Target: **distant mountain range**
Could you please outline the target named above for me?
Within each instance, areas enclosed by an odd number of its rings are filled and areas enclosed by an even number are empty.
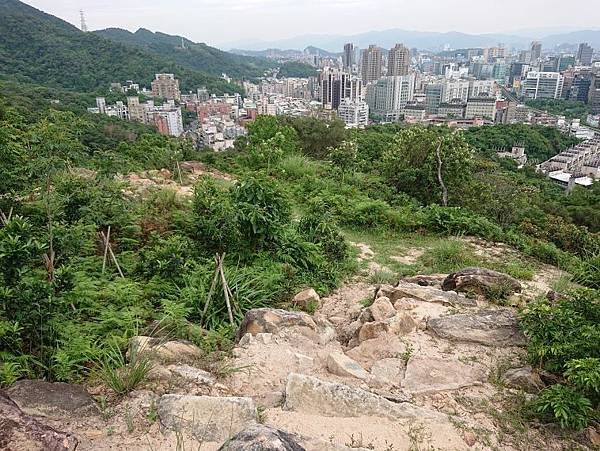
[[[376,44],[384,48],[391,48],[397,43],[403,43],[408,46],[424,50],[438,51],[447,46],[454,48],[489,47],[502,43],[509,47],[521,49],[527,48],[532,40],[540,40],[545,48],[553,48],[560,45],[567,44],[574,46],[582,42],[587,42],[595,48],[600,50],[600,30],[589,30],[569,31],[557,33],[549,33],[553,29],[523,30],[532,34],[470,34],[458,32],[426,32],[397,29],[381,30],[352,35],[309,34],[286,39],[271,41],[258,41],[246,40],[220,45],[225,49],[245,49],[242,51],[258,51],[268,49],[285,49],[300,50],[310,46],[314,46],[329,52],[340,52],[345,43],[352,42],[360,48],[364,48],[371,44]]]

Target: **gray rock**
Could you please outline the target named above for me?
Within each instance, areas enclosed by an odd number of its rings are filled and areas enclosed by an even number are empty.
[[[195,396],[168,394],[160,397],[156,407],[162,426],[168,429],[178,431],[186,431],[192,434],[200,440],[211,441],[227,440],[250,425],[256,424],[257,414],[255,406],[251,398],[239,397],[225,397]]]
[[[479,366],[471,366],[454,359],[446,359],[415,356],[410,359],[407,365],[404,380],[402,384],[403,388],[410,393],[416,394],[431,393],[449,390],[454,390],[473,385],[480,384],[485,381],[486,377],[485,371]]]
[[[401,341],[396,335],[389,333],[374,339],[364,341],[345,353],[351,358],[363,364],[363,367],[370,368],[375,361],[387,358],[400,358],[406,352],[407,348],[406,344]]]
[[[374,386],[381,387],[391,386],[392,387],[400,387],[402,379],[403,379],[406,365],[404,360],[399,358],[386,358],[375,362],[374,362],[370,370],[371,377],[369,384]]]
[[[293,299],[292,304],[306,311],[313,311],[319,307],[321,302],[320,296],[318,294],[313,288],[309,288],[297,294]]]
[[[288,376],[286,388],[286,397],[284,409],[333,417],[352,417],[369,416],[387,418],[394,420],[401,418],[425,418],[440,419],[441,415],[434,411],[418,407],[410,403],[394,403],[382,397],[361,389],[335,383],[325,382],[313,377],[293,373]]]
[[[485,296],[491,292],[501,292],[507,295],[517,292],[521,292],[521,284],[514,278],[506,274],[483,268],[471,267],[473,268],[467,268],[449,275],[442,284],[442,289],[446,291],[469,292],[477,293]]]
[[[370,376],[357,362],[340,352],[331,352],[327,358],[327,369],[333,374],[343,377],[353,377],[361,380],[365,380]]]
[[[441,338],[453,340],[479,343],[488,346],[526,346],[526,339],[519,327],[518,320],[510,310],[491,310],[472,314],[459,314],[431,319],[427,324],[427,328]]]
[[[419,285],[420,286],[427,286],[431,287],[440,288],[443,282],[447,276],[442,274],[436,274],[432,275],[419,275],[402,279],[402,282]]]
[[[184,364],[185,365],[172,365],[166,368],[170,371],[171,375],[172,374],[188,381],[200,384],[207,385],[214,385],[216,381],[212,374],[203,370]]]
[[[19,407],[4,391],[0,390],[0,449],[8,451],[35,450],[64,451],[74,451],[78,445],[78,440],[71,434],[59,431],[49,426],[44,424],[37,419],[24,413]]]
[[[70,416],[83,416],[98,415],[100,412],[93,399],[83,386],[57,382],[53,383],[39,380],[21,380],[13,384],[7,391],[9,397],[27,414],[59,419]]]
[[[543,389],[545,386],[539,374],[533,371],[532,366],[526,366],[521,368],[513,368],[506,371],[502,378],[502,382],[509,387],[514,388],[521,389],[529,393],[536,393]]]
[[[477,305],[476,301],[456,292],[450,291],[446,291],[428,286],[422,286],[415,284],[404,282],[400,282],[398,286],[382,286],[378,292],[378,296],[387,296],[393,304],[403,298],[413,298],[424,302],[428,302],[451,306],[464,306],[469,307]]]
[[[263,425],[256,424],[248,427],[240,432],[220,447],[218,451],[306,451],[298,442],[297,437],[284,431]]]

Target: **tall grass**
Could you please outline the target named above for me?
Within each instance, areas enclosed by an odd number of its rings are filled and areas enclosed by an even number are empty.
[[[132,347],[130,354],[130,359],[128,364],[122,350],[111,344],[98,363],[97,373],[100,379],[111,389],[118,395],[123,395],[132,391],[144,381],[153,367],[153,364],[149,358],[143,355],[142,350]]]
[[[471,266],[477,265],[478,260],[474,254],[469,250],[465,244],[455,239],[448,239],[435,244],[432,248],[428,249],[420,258],[419,261],[421,263],[432,272],[449,273]]]

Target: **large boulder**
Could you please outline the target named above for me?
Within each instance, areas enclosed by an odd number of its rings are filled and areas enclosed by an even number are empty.
[[[248,427],[240,432],[221,446],[218,451],[305,451],[305,448],[300,445],[297,438],[293,435],[284,431],[260,424],[256,424]]]
[[[387,333],[374,339],[363,341],[355,347],[346,352],[349,357],[362,364],[363,367],[368,368],[376,361],[388,358],[400,358],[407,352],[407,345],[401,341],[399,337],[391,333]]]
[[[30,415],[41,416],[57,419],[68,417],[77,417],[95,415],[99,415],[99,410],[93,399],[83,386],[57,382],[53,383],[39,380],[21,380],[13,384],[7,391],[9,397],[26,413]]]
[[[417,327],[416,321],[407,313],[402,312],[396,314],[394,317],[381,321],[368,322],[363,325],[358,332],[358,343],[373,339],[389,333],[403,336],[413,332]]]
[[[406,402],[400,403],[394,403],[380,396],[361,389],[340,384],[322,381],[314,377],[292,373],[288,377],[284,409],[288,410],[333,417],[380,417],[395,420],[403,418],[425,418],[438,419],[442,416],[438,413]]]
[[[491,293],[499,293],[505,295],[510,295],[516,292],[521,292],[522,286],[515,278],[503,273],[483,268],[471,267],[451,274],[442,282],[442,289],[445,291],[470,292],[482,295],[488,295]]]
[[[416,284],[402,281],[396,286],[384,285],[377,291],[377,297],[384,296],[388,298],[393,303],[403,298],[411,298],[426,302],[436,303],[449,306],[464,306],[469,307],[477,305],[475,300],[468,298],[461,294],[451,291],[444,291],[440,289],[429,286],[423,286]]]
[[[427,286],[431,287],[440,288],[444,280],[447,276],[444,274],[434,274],[430,275],[419,275],[411,277],[402,278],[402,282],[414,284],[421,286]]]
[[[166,394],[161,396],[157,404],[158,415],[162,426],[168,429],[178,431],[185,431],[205,441],[219,441],[226,440],[249,426],[257,423],[257,413],[254,403],[251,398],[243,397],[219,397]]]
[[[519,368],[513,368],[506,371],[502,377],[502,382],[509,387],[523,390],[529,393],[536,393],[543,389],[545,385],[537,371],[536,373],[531,366],[526,366]]]
[[[295,306],[305,311],[314,311],[320,306],[321,300],[318,294],[313,288],[309,288],[299,293],[293,298],[292,303]]]
[[[288,330],[299,333],[312,340],[323,344],[332,340],[335,336],[335,330],[329,322],[323,318],[318,316],[313,317],[306,313],[302,312],[291,312],[286,310],[266,308],[249,310],[241,324],[237,334],[238,342],[244,335],[249,334],[255,335],[262,333],[266,333],[279,334]]]
[[[444,359],[438,358],[414,356],[408,362],[402,387],[410,393],[417,394],[430,393],[448,390],[454,390],[469,386],[483,383],[486,378],[485,372],[481,367],[468,365],[455,359]]]
[[[145,336],[135,336],[130,339],[129,345],[128,355],[130,359],[134,355],[159,361],[163,363],[174,363],[193,362],[201,358],[203,354],[199,348],[190,342],[182,340],[170,341],[160,338],[156,338]]]
[[[74,451],[78,445],[78,441],[75,437],[68,433],[62,432],[42,423],[37,419],[24,413],[19,407],[4,391],[0,390],[0,449],[8,451],[34,450],[45,451]]]
[[[510,310],[490,310],[472,314],[459,314],[436,318],[429,320],[426,328],[441,338],[453,340],[479,343],[488,346],[502,347],[507,346],[526,346],[526,338],[520,329],[518,320]]]

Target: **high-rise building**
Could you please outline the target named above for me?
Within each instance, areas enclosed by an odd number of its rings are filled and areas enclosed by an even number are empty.
[[[366,85],[375,81],[381,78],[382,66],[382,53],[380,48],[375,45],[370,45],[367,49],[363,50],[362,55],[361,70],[361,74],[363,82]]]
[[[359,128],[368,125],[369,113],[369,107],[365,101],[353,101],[347,98],[340,103],[337,114],[340,119],[343,120],[348,128]]]
[[[343,60],[343,66],[346,70],[350,70],[356,63],[356,50],[353,43],[348,43],[344,45]]]
[[[401,76],[386,76],[373,83],[367,87],[367,102],[372,112],[382,117],[387,121],[397,121],[403,113],[404,107],[413,100],[415,88],[415,74]]]
[[[523,93],[526,99],[557,99],[561,97],[564,83],[564,76],[557,72],[542,72],[532,71],[528,73],[523,85]]]
[[[402,44],[396,44],[395,47],[390,50],[388,57],[388,69],[387,76],[401,76],[408,75],[409,71],[410,63],[410,50]]]
[[[575,101],[580,101],[588,104],[589,98],[589,93],[592,80],[592,76],[591,71],[587,73],[578,73],[574,75],[567,98],[567,99]]]
[[[541,42],[537,41],[533,41],[531,44],[530,51],[530,62],[532,63],[536,63],[541,57],[542,50],[542,46]]]
[[[440,104],[444,102],[445,96],[446,85],[443,83],[436,83],[432,84],[428,84],[425,89],[425,102],[426,112],[429,114],[437,114]]]
[[[594,51],[592,47],[586,43],[581,43],[578,50],[577,57],[577,61],[579,65],[586,66],[590,66],[592,62],[593,55],[593,51]]]
[[[496,99],[492,97],[487,97],[483,96],[481,97],[473,97],[469,99],[466,106],[465,117],[467,119],[482,118],[491,120],[495,120],[496,112]]]
[[[448,102],[459,99],[463,102],[466,102],[469,96],[470,86],[469,80],[456,80],[455,79],[446,81],[446,87],[444,95],[443,102]]]
[[[590,107],[592,115],[600,114],[600,74],[596,74],[592,76],[591,85],[590,83],[589,92],[588,103]]]
[[[321,98],[324,109],[337,110],[342,100],[349,99],[355,102],[363,101],[363,87],[361,79],[346,72],[331,68],[324,71],[321,76]]]
[[[179,87],[179,80],[175,78],[174,74],[156,74],[155,77],[151,84],[152,90],[152,96],[162,98],[169,100],[174,100],[181,101],[181,95]]]

